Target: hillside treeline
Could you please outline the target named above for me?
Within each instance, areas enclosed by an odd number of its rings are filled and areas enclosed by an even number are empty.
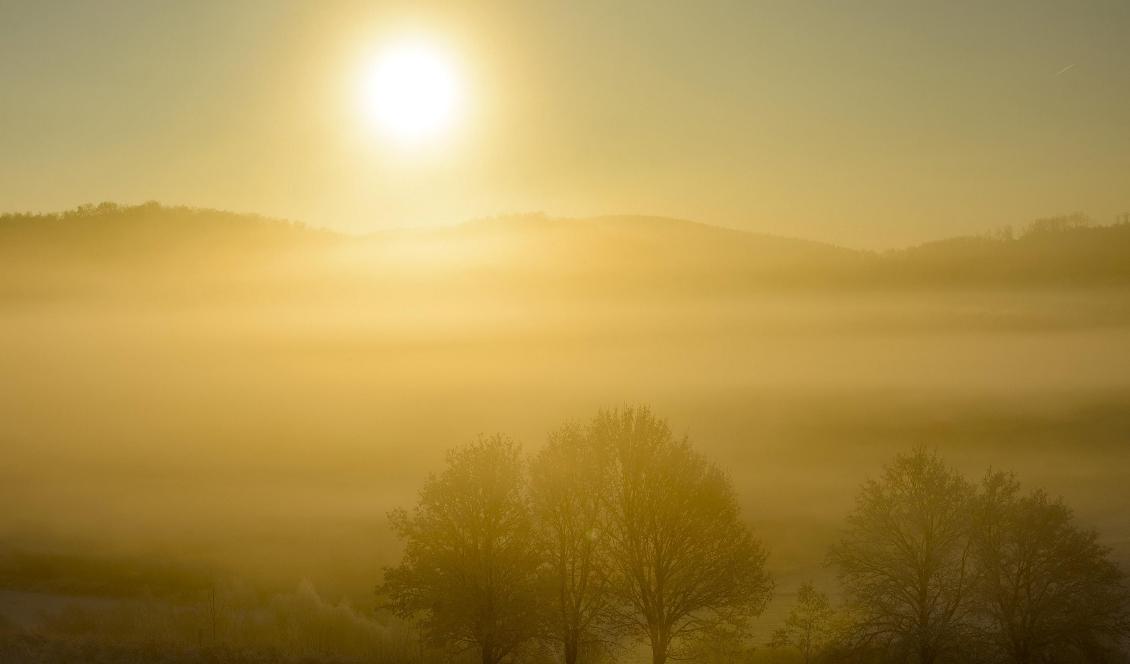
[[[363,236],[345,236],[259,216],[147,203],[131,207],[102,202],[55,214],[0,214],[0,271],[6,291],[16,295],[118,295],[145,291],[157,277],[166,296],[207,286],[219,297],[228,292],[223,284],[293,293],[317,289],[318,296],[356,291],[379,293],[424,284],[446,290],[465,290],[470,283],[491,293],[584,293],[714,297],[781,289],[791,290],[1102,287],[1130,285],[1130,224],[1098,225],[1081,213],[1052,217],[976,237],[958,237],[885,252],[854,250],[821,243],[739,231],[672,219],[630,216],[563,219],[525,214],[475,221],[447,228],[385,231]]]
[[[528,462],[517,444],[503,436],[484,437],[449,453],[445,469],[427,479],[414,508],[392,513],[393,526],[405,545],[402,563],[388,570],[377,592],[385,606],[418,625],[430,645],[489,664],[536,661],[587,662],[616,661],[633,644],[644,644],[655,664],[676,660],[708,662],[793,661],[816,662],[1126,662],[1126,640],[1130,633],[1130,600],[1123,574],[1095,533],[1077,525],[1068,506],[1039,490],[1024,492],[1013,475],[991,469],[973,482],[921,447],[896,458],[862,489],[827,560],[840,581],[835,589],[802,585],[795,606],[769,642],[756,642],[751,629],[773,594],[774,583],[767,569],[767,549],[744,522],[728,477],[645,407],[601,411],[588,423],[567,425],[551,434],[545,447]]]

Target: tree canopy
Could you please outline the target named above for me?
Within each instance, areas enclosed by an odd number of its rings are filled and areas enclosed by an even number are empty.
[[[400,509],[391,515],[392,526],[405,543],[404,559],[399,566],[387,570],[380,590],[396,613],[405,617],[419,617],[427,637],[435,643],[479,651],[483,664],[497,664],[507,659],[538,634],[541,625],[536,581],[540,560],[532,536],[532,523],[527,503],[520,447],[502,435],[481,439],[449,453],[445,471],[429,478],[421,491],[418,504],[411,513]]]

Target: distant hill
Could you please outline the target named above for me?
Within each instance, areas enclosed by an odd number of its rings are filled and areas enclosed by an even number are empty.
[[[688,221],[660,217],[612,216],[577,219],[548,218],[537,214],[476,220],[448,228],[373,235],[367,241],[376,245],[405,247],[408,254],[431,255],[452,265],[503,281],[516,278],[535,284],[566,283],[608,289],[661,289],[666,293],[685,290],[699,291],[707,287],[721,292],[788,285],[815,284],[828,279],[832,274],[861,269],[869,254],[826,244],[720,228]]]
[[[1083,223],[1040,223],[1018,236],[953,238],[883,253],[853,250],[822,243],[733,230],[670,218],[623,216],[565,219],[534,215],[496,217],[443,228],[388,231],[350,237],[285,221],[219,211],[157,205],[123,206],[106,203],[55,214],[11,214],[0,216],[0,296],[144,289],[156,293],[175,284],[180,290],[252,293],[254,288],[384,290],[422,284],[452,292],[474,287],[507,292],[569,292],[580,295],[653,294],[666,296],[715,297],[769,289],[1039,288],[1130,285],[1130,225],[1090,226]]]
[[[997,284],[1023,286],[1089,286],[1130,284],[1130,224],[1103,226],[1074,225],[1061,228],[1043,228],[1038,223],[1018,237],[963,237],[932,242],[885,254],[873,277],[892,284],[901,281],[961,286]]]
[[[304,246],[338,237],[327,231],[311,229],[301,224],[257,216],[197,208],[163,206],[153,202],[135,206],[123,206],[112,203],[82,206],[65,212],[45,214],[7,214],[0,216],[0,255],[11,260],[61,259],[88,262],[143,262],[149,260],[163,263],[176,256],[205,252],[267,252]]]
[[[0,300],[31,301],[83,295],[135,295],[143,292],[153,296],[194,294],[207,297],[220,292],[233,292],[236,284],[244,294],[289,274],[300,279],[302,270],[285,268],[307,262],[313,255],[341,241],[343,236],[295,223],[258,216],[153,203],[131,206],[103,203],[57,213],[0,215]]]
[[[853,265],[861,256],[859,252],[821,243],[740,231],[670,218],[631,216],[605,216],[586,219],[562,219],[518,217],[493,219],[470,222],[455,229],[455,233],[522,237],[531,249],[541,246],[550,253],[556,245],[556,256],[573,259],[577,255],[589,265],[620,264],[637,267],[653,264],[682,269],[707,270],[731,270],[742,273],[762,273],[805,266]]]

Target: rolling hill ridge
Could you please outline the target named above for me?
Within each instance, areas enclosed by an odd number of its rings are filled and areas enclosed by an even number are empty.
[[[123,206],[106,203],[55,214],[11,214],[0,216],[0,267],[6,286],[0,293],[96,292],[102,289],[198,284],[205,289],[227,283],[262,286],[281,282],[332,288],[334,283],[373,281],[376,288],[425,283],[433,287],[466,277],[486,288],[529,290],[566,287],[608,292],[661,290],[668,294],[706,292],[724,294],[777,289],[899,289],[913,288],[1130,286],[1130,225],[1094,226],[1079,222],[1034,225],[1018,236],[952,238],[887,252],[860,251],[817,242],[766,235],[659,217],[617,216],[571,219],[521,215],[483,219],[445,228],[384,231],[363,236],[351,236],[258,216],[154,204]]]

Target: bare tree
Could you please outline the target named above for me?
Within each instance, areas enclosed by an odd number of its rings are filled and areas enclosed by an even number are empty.
[[[817,590],[811,583],[803,583],[798,591],[796,604],[786,618],[783,626],[775,631],[769,646],[773,648],[795,648],[800,654],[805,664],[813,663],[833,641],[835,634],[835,611],[832,607],[826,594]]]
[[[961,650],[966,639],[971,600],[972,565],[968,512],[974,492],[970,483],[932,454],[920,448],[909,455],[900,455],[885,469],[881,479],[868,481],[863,487],[845,533],[830,553],[830,560],[837,570],[852,612],[857,618],[848,635],[861,648],[883,647],[899,660],[933,664]]]
[[[540,625],[535,583],[539,561],[531,530],[531,521],[525,495],[523,468],[518,444],[496,435],[449,452],[445,472],[428,478],[412,514],[400,509],[390,515],[393,527],[406,546],[402,564],[387,570],[380,592],[389,598],[389,607],[403,617],[419,617],[428,640],[480,652],[482,664],[496,664],[510,657],[537,634]]]
[[[765,570],[766,551],[742,521],[732,487],[724,474],[694,451],[686,440],[674,440],[666,423],[643,407],[600,412],[591,424],[593,442],[608,449],[612,467],[604,493],[611,526],[604,534],[610,554],[618,624],[650,643],[653,663],[662,664],[668,657],[684,655],[697,639],[725,625],[740,631],[750,617],[760,614],[771,596],[772,582]]]
[[[978,607],[991,648],[1004,660],[1020,664],[1055,661],[1099,661],[1119,649],[1120,641],[1130,635],[1130,601],[1121,571],[1109,557],[1110,551],[1098,543],[1096,533],[1076,527],[1071,510],[1059,500],[1051,500],[1041,489],[1023,497],[1013,476],[991,472],[985,479],[976,512],[975,549],[979,570]]]
[[[553,622],[550,632],[562,647],[566,664],[592,660],[593,656],[608,649],[614,637],[608,622],[609,596],[609,562],[606,547],[600,542],[608,523],[603,494],[608,467],[606,450],[595,445],[580,426],[567,425],[550,435],[548,443],[531,466],[531,502],[544,559],[549,562],[548,583],[554,601]]]

